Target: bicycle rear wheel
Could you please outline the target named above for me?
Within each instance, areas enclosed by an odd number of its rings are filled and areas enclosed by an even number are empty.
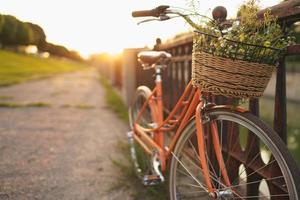
[[[140,120],[136,122],[138,116],[145,102],[149,99],[151,95],[151,91],[148,87],[144,86],[141,86],[137,88],[137,89],[134,100],[130,108],[129,109],[129,120],[130,126],[133,130],[134,124],[134,123],[138,123],[141,126],[145,128],[150,128],[153,123],[150,106],[148,104],[146,107],[140,118]],[[130,150],[131,155],[135,168],[137,176],[141,179],[143,179],[145,175],[149,175],[153,173],[152,170],[151,155],[147,154],[144,150],[136,141],[132,139],[130,142]]]
[[[274,131],[264,124],[260,119],[249,113],[242,113],[226,109],[214,109],[207,111],[204,115],[210,120],[203,124],[204,136],[206,150],[205,154],[209,168],[210,177],[215,191],[209,194],[203,174],[200,162],[201,158],[199,156],[197,142],[195,119],[190,122],[183,132],[172,154],[169,185],[170,191],[170,196],[172,200],[193,199],[242,199],[250,200],[259,199],[285,200],[286,199],[297,200],[299,197],[299,170],[295,162],[292,158],[285,145]],[[226,187],[226,185],[216,158],[211,136],[211,123],[215,123],[218,131],[219,141],[225,166],[231,185]]]
[[[136,92],[135,97],[132,104],[129,109],[129,122],[132,129],[133,127],[133,126],[137,119],[138,115],[142,108],[145,102],[149,99],[151,95],[151,91],[148,87],[144,86],[139,86],[141,87],[138,87]],[[137,123],[141,126],[145,128],[151,128],[151,126],[153,123],[153,121],[151,113],[151,109],[148,103],[143,113],[140,118],[140,119]]]

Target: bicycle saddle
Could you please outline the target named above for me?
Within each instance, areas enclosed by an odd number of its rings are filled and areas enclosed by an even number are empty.
[[[138,54],[138,60],[142,65],[144,67],[154,67],[154,65],[158,64],[163,65],[167,65],[171,60],[171,54],[164,51],[143,51]]]

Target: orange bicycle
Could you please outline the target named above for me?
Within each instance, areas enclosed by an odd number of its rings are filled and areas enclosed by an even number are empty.
[[[166,173],[168,169],[170,198],[174,200],[191,199],[286,199],[298,200],[300,195],[299,178],[299,171],[286,146],[275,132],[257,117],[241,107],[235,107],[231,105],[216,105],[210,102],[209,94],[200,90],[190,82],[175,106],[164,120],[164,113],[162,79],[161,72],[171,60],[171,55],[163,51],[145,51],[138,54],[139,61],[145,69],[155,69],[155,88],[151,90],[145,86],[138,87],[134,101],[129,111],[130,123],[132,131],[128,132],[131,154],[136,172],[146,186],[160,183],[165,180]],[[133,12],[133,17],[144,17],[149,16],[156,17],[155,20],[166,20],[171,18],[169,14],[184,16],[180,12],[172,10],[169,6],[160,6],[154,9]],[[241,138],[247,138],[246,144],[241,144]]]

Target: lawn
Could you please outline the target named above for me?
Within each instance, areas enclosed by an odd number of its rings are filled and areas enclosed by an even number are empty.
[[[138,178],[135,172],[133,164],[131,161],[129,145],[126,141],[120,140],[118,143],[117,148],[124,156],[129,162],[128,163],[124,163],[118,160],[112,160],[113,164],[119,168],[122,172],[123,176],[119,177],[118,181],[116,183],[112,189],[111,187],[111,191],[129,188],[135,188],[136,193],[133,194],[133,199],[136,200],[142,199],[149,200],[159,200],[168,199],[168,191],[167,193],[168,184],[166,183],[159,185],[148,187],[142,185],[142,181]],[[105,90],[105,98],[108,108],[115,112],[118,117],[128,124],[128,110],[122,99],[106,78],[102,77],[101,76],[100,81]]]
[[[59,73],[76,71],[83,68],[88,66],[81,63],[70,61],[70,60],[54,58],[38,58],[40,57],[26,55],[0,50],[0,86],[4,86],[22,82],[29,80],[45,77]]]
[[[122,99],[113,87],[112,87],[107,79],[103,77],[100,78],[100,83],[101,83],[105,90],[105,99],[108,107],[117,114],[117,116],[121,119],[126,123],[130,122],[129,121],[128,116],[128,109],[124,103]]]

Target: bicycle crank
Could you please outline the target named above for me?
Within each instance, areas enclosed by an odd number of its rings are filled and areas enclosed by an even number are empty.
[[[134,142],[133,131],[129,131],[131,132],[127,132],[127,136],[129,141],[130,146],[130,150],[131,158],[132,158],[135,170],[138,176],[138,177],[142,179],[142,182],[145,186],[156,185],[160,183],[164,182],[165,179],[164,178],[161,171],[160,170],[160,162],[158,153],[155,151],[153,151],[150,162],[151,168],[147,173],[148,174],[143,174],[143,172],[139,165],[137,157],[137,153],[134,147]]]
[[[164,178],[160,170],[160,162],[158,157],[158,153],[156,152],[154,152],[152,158],[152,162],[153,174],[149,175],[145,175],[143,179],[143,184],[147,186],[150,185],[155,185],[164,182]]]

